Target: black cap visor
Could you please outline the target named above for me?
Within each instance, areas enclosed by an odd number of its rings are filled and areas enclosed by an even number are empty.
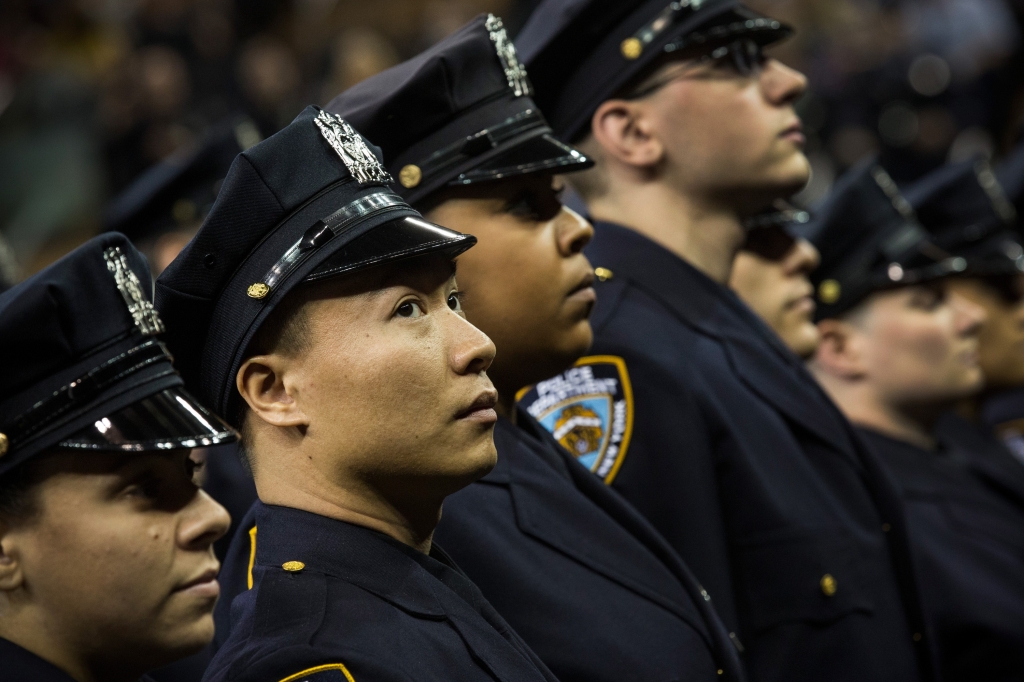
[[[59,442],[59,447],[100,451],[141,452],[203,447],[237,440],[234,430],[203,407],[180,387],[170,387],[135,402],[95,421],[90,425]]]
[[[447,184],[456,186],[502,179],[513,176],[537,173],[546,171],[562,173],[568,173],[592,167],[593,162],[576,149],[558,140],[547,130],[524,140],[516,142],[473,168],[463,172]]]
[[[416,217],[405,216],[383,224],[365,233],[331,255],[309,274],[304,281],[316,281],[382,264],[421,256],[433,253],[443,254],[453,258],[473,246],[477,241],[475,237],[457,232]]]

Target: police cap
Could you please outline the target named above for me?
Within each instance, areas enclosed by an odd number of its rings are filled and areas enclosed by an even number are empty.
[[[1013,274],[1019,272],[1024,264],[1023,251],[1015,230],[1016,210],[999,183],[995,173],[987,161],[981,158],[941,167],[921,179],[906,189],[905,195],[914,208],[920,222],[931,234],[931,240],[944,251],[966,259],[966,268],[963,274],[980,276]]]
[[[380,162],[380,153],[341,118],[310,105],[284,129],[239,155],[232,165],[214,205],[198,234],[156,281],[156,305],[169,324],[168,341],[187,384],[230,421],[237,417],[238,398],[234,379],[248,345],[271,312],[299,283],[320,280],[390,261],[438,252],[454,256],[475,244],[475,238],[428,223],[387,185],[392,179]]]
[[[550,170],[565,173],[593,165],[580,151],[558,141],[531,97],[532,86],[500,19],[492,15],[481,15],[452,35],[416,57],[364,81],[337,96],[326,107],[381,146],[388,169],[400,182],[399,192],[413,205],[441,187],[490,181],[521,174]]]
[[[951,255],[932,243],[929,233],[919,222],[910,203],[899,191],[894,181],[874,158],[856,165],[842,177],[802,231],[820,252],[820,264],[810,277],[815,288],[817,304],[816,319],[835,317],[851,309],[874,291],[922,282],[963,271],[966,260]]]
[[[516,38],[516,44],[524,62],[534,75],[535,97],[559,137],[565,141],[576,141],[589,131],[591,118],[601,102],[615,96],[667,56],[711,52],[738,39],[749,38],[762,47],[792,35],[791,28],[741,5],[737,0],[648,0],[639,3],[616,0],[542,0]]]
[[[158,338],[165,328],[151,301],[152,278],[145,260],[124,235],[107,232],[87,242],[57,262],[0,295],[0,397],[0,475],[46,449],[58,447],[88,451],[146,451],[205,446],[235,440],[234,431],[194,400],[184,389],[167,350]]]

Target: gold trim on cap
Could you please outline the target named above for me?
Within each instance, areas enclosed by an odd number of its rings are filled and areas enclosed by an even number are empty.
[[[9,440],[5,433],[0,433],[0,457],[4,456],[7,452],[9,447]]]
[[[264,298],[270,293],[270,287],[262,282],[257,282],[249,286],[247,290],[247,295],[251,298],[259,300]]]
[[[818,299],[823,303],[831,305],[837,302],[841,296],[841,285],[837,280],[831,279],[826,279],[821,282],[818,287]]]
[[[300,561],[289,561],[282,564],[282,568],[286,571],[291,572],[299,572],[305,568],[305,564]]]
[[[620,47],[622,55],[627,59],[631,60],[635,60],[641,55],[643,47],[641,41],[633,36],[622,41]]]
[[[402,186],[406,188],[412,188],[418,186],[422,179],[422,171],[416,164],[407,164],[399,171],[399,181]]]

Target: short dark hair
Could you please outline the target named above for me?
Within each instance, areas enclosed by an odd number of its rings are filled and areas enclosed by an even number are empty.
[[[42,457],[36,457],[17,466],[0,477],[0,519],[12,523],[23,523],[32,519],[39,512],[39,506],[36,486],[42,478],[39,463]]]
[[[310,345],[311,333],[306,304],[312,297],[316,289],[315,285],[305,285],[292,290],[270,314],[258,330],[243,355],[243,362],[253,356],[274,353],[296,355],[306,351]],[[251,452],[252,444],[252,434],[248,424],[250,409],[245,401],[241,399],[237,412],[234,416],[234,424],[238,429],[241,436],[236,449],[239,459],[249,474],[253,473]]]

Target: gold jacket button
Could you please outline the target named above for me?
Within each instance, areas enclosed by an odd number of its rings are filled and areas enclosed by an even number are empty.
[[[837,589],[837,580],[830,574],[825,574],[820,581],[820,586],[822,591],[825,596],[830,597],[836,593]]]
[[[602,282],[609,280],[613,278],[613,272],[609,269],[602,267],[598,267],[594,269],[594,273],[597,279]]]
[[[286,571],[291,572],[297,572],[302,571],[305,567],[305,563],[298,561],[289,561],[282,564],[282,568]]]
[[[9,440],[5,433],[0,433],[0,458],[6,454],[9,447]]]

